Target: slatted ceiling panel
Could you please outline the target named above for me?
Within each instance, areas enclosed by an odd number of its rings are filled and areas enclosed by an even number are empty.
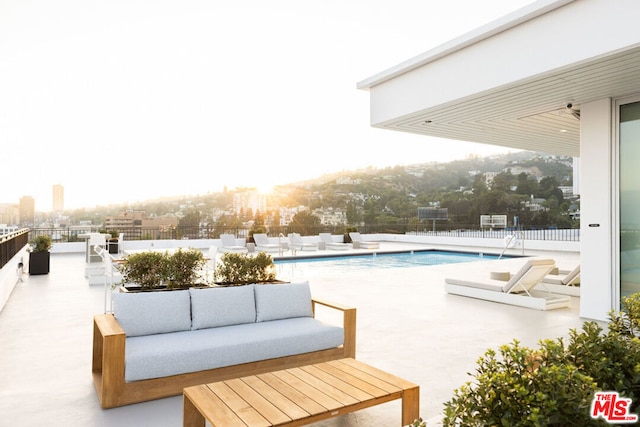
[[[570,100],[578,109],[581,103],[609,97],[614,98],[640,92],[640,47],[634,49],[600,58],[584,63],[478,94],[394,119],[377,125],[384,128],[450,139],[455,139],[574,156],[579,156],[579,121],[568,112],[564,113],[564,107]]]
[[[508,147],[530,150],[532,145],[537,147],[537,150],[550,153],[555,153],[573,156],[578,149],[576,141],[575,148],[571,141],[571,133],[575,134],[573,139],[578,140],[578,131],[564,133],[541,130],[534,125],[524,126],[516,121],[510,121],[498,126],[495,123],[493,128],[489,129],[485,126],[480,126],[473,124],[464,123],[442,127],[437,126],[430,129],[429,135],[439,137],[473,142],[486,143]],[[424,131],[401,130],[424,134]]]

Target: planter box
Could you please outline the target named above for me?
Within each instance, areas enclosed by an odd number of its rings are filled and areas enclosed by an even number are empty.
[[[46,251],[40,252],[31,252],[29,260],[29,275],[35,275],[48,274],[50,271],[50,252]]]
[[[117,239],[110,239],[108,242],[108,250],[109,254],[118,254],[119,252],[119,240]]]
[[[169,288],[165,285],[161,286],[157,286],[153,288],[149,289],[142,289],[142,287],[138,285],[129,284],[119,286],[120,292],[154,292],[173,291],[188,290],[191,288],[207,288],[211,287],[207,285],[197,284],[191,285],[187,287],[177,287]]]

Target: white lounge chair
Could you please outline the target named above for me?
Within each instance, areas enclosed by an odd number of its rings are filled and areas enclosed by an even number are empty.
[[[349,234],[354,244],[354,248],[357,247],[365,249],[375,249],[379,248],[379,242],[366,241],[364,240],[359,232],[350,232]]]
[[[352,246],[346,243],[338,242],[333,241],[332,235],[329,233],[319,233],[320,241],[325,244],[326,249],[335,250],[346,250]]]
[[[214,245],[210,245],[208,251],[205,263],[203,267],[204,279],[208,283],[213,281],[215,277],[215,271],[217,263],[217,257],[218,247]]]
[[[254,233],[253,236],[256,246],[256,250],[260,251],[271,252],[278,252],[281,250],[281,246],[277,243],[269,243],[269,240],[267,234],[261,233]]]
[[[580,289],[579,285],[580,281],[580,265],[578,264],[575,268],[565,274],[552,272],[543,279],[541,287],[548,289],[551,293],[574,296],[580,296]]]
[[[302,237],[297,233],[288,233],[289,244],[289,248],[294,252],[300,250],[318,250],[318,246],[316,243],[308,242],[303,241]]]
[[[121,273],[116,269],[113,262],[114,258],[110,255],[106,249],[98,245],[93,248],[96,254],[99,255],[102,260],[102,272],[104,284],[104,314],[112,312],[112,303],[111,299],[112,291],[115,285],[121,282],[123,278]]]
[[[487,278],[460,279],[450,278],[445,278],[445,289],[447,293],[481,299],[496,302],[541,310],[547,310],[568,307],[570,300],[569,296],[551,294],[547,291],[541,292],[532,289],[539,284],[555,266],[555,262],[550,259],[531,259],[526,261],[520,270],[514,274],[506,281]]]
[[[248,253],[246,246],[238,245],[236,241],[235,236],[231,234],[220,234],[220,238],[222,246],[220,250],[221,252]]]

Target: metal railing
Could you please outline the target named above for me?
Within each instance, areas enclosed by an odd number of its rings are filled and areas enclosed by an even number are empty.
[[[410,234],[430,236],[455,237],[480,238],[494,238],[503,239],[508,236],[512,235],[516,232],[523,233],[527,240],[562,241],[571,241],[576,242],[580,241],[580,229],[537,228],[513,230],[513,228],[499,229],[472,229],[466,228],[464,229],[442,230],[434,232],[427,230],[412,232]]]
[[[425,236],[481,238],[503,239],[517,231],[522,232],[527,240],[566,241],[572,241],[576,242],[580,240],[580,229],[560,229],[553,227],[523,227],[516,230],[512,228],[498,229],[482,229],[477,226],[462,227],[458,226],[454,228],[447,225],[438,225],[434,231],[431,224],[410,225],[406,224],[370,224],[358,227],[348,227],[343,225],[329,226],[324,225],[318,226],[293,225],[287,226],[268,227],[267,234],[272,237],[278,237],[281,233],[285,236],[293,231],[302,235],[311,236],[326,232],[335,235],[345,235],[346,239],[349,231],[358,231],[364,234],[405,234]],[[112,230],[116,236],[122,231],[125,240],[171,240],[194,239],[218,239],[221,234],[232,234],[239,238],[248,238],[252,233],[252,229],[244,227],[197,227],[180,226],[168,228],[150,228],[134,227]],[[30,230],[30,240],[41,234],[46,234],[52,237],[53,242],[76,242],[84,240],[77,235],[93,232],[99,232],[102,227],[95,227],[80,231],[76,229],[56,228],[35,228]]]
[[[29,229],[23,229],[12,233],[0,236],[0,268],[3,268],[24,246],[28,244]]]

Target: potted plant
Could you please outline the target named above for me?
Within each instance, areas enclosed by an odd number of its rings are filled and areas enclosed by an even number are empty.
[[[107,233],[111,236],[108,240],[108,252],[111,254],[118,254],[119,250],[119,232],[116,230],[111,230]]]
[[[133,254],[125,258],[121,266],[123,281],[127,290],[184,289],[197,285],[198,275],[205,262],[202,252],[196,249],[180,249],[172,254],[155,251],[147,251]]]
[[[31,250],[29,260],[29,274],[33,275],[46,274],[50,272],[50,250],[52,246],[52,240],[50,236],[46,235],[38,235],[31,243]]]
[[[266,228],[260,225],[254,224],[254,226],[249,230],[248,235],[246,239],[246,243],[254,243],[255,245],[254,234],[266,233]]]
[[[235,286],[256,283],[266,283],[275,282],[275,266],[271,256],[264,252],[260,252],[254,256],[246,255],[248,254],[227,252],[221,256],[221,262],[216,268],[214,276],[217,284],[229,286]]]
[[[344,232],[343,235],[343,242],[346,243],[352,243],[352,240],[349,234],[351,232],[357,232],[359,228],[355,227],[347,227]]]

